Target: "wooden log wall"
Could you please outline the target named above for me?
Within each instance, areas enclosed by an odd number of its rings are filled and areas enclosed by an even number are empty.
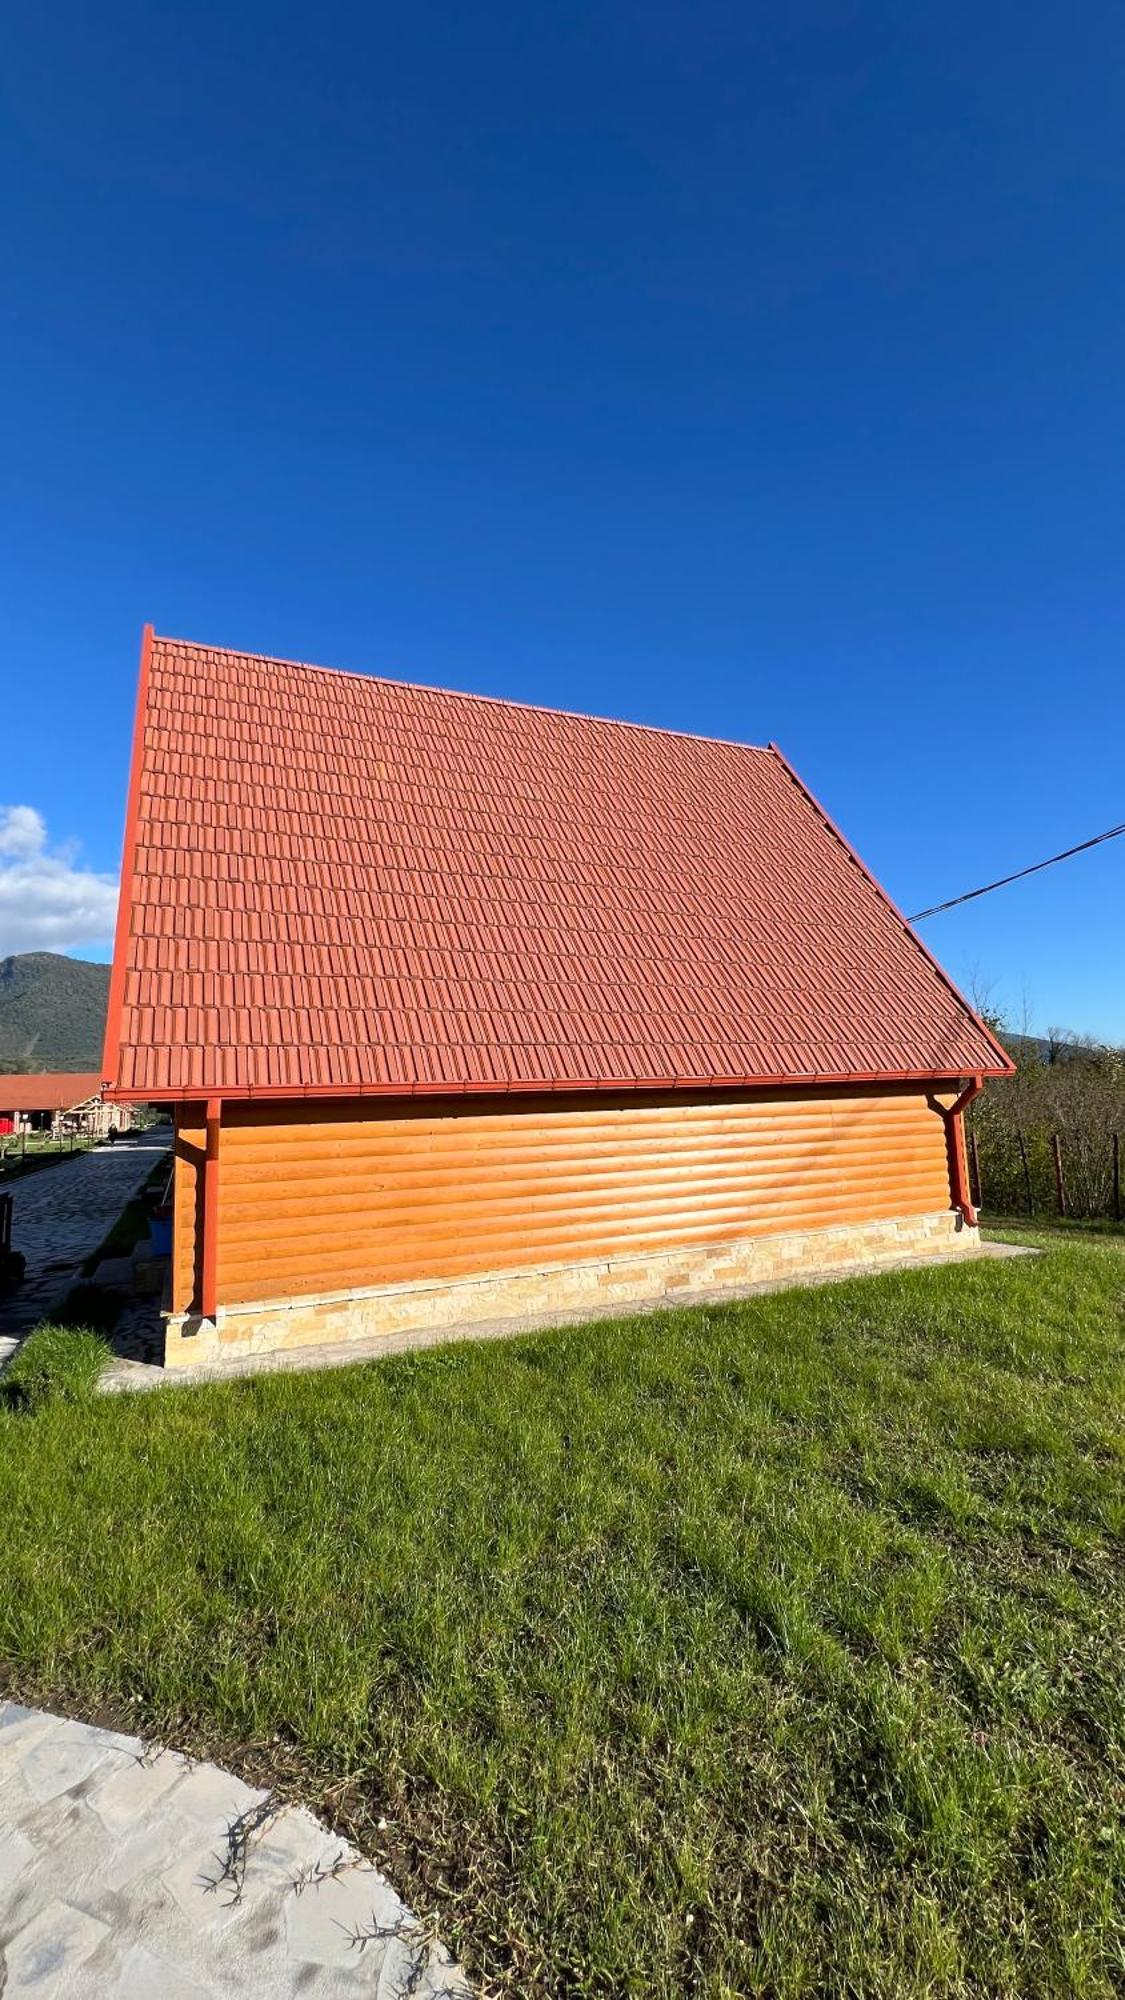
[[[218,1298],[221,1305],[293,1297],[387,1282],[449,1277],[671,1248],[926,1213],[951,1204],[945,1126],[935,1103],[920,1087],[885,1087],[856,1096],[828,1090],[800,1093],[459,1100],[446,1108],[416,1101],[224,1103],[219,1172]],[[177,1118],[173,1306],[188,1310],[199,1301],[201,1172],[205,1138],[202,1106],[187,1105]]]

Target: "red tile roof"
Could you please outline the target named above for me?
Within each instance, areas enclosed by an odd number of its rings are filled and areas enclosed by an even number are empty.
[[[105,1071],[121,1094],[153,1096],[654,1086],[966,1075],[1008,1068],[1006,1059],[777,752],[156,638],[145,641]]]
[[[11,1075],[0,1075],[0,1113],[69,1110],[101,1094],[102,1071],[91,1073],[42,1073]]]

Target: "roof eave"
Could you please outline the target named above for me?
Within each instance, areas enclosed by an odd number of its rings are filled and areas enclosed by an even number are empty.
[[[674,1076],[633,1079],[481,1080],[452,1083],[365,1083],[226,1086],[216,1083],[180,1088],[123,1088],[106,1085],[105,1096],[111,1102],[198,1103],[217,1096],[224,1101],[282,1101],[371,1098],[453,1098],[519,1095],[580,1095],[588,1092],[624,1094],[750,1089],[763,1091],[829,1087],[850,1088],[909,1083],[930,1087],[952,1087],[974,1077],[993,1079],[1014,1073],[1014,1066],[988,1067],[973,1063],[931,1069],[882,1070],[866,1072],[814,1072],[785,1075],[721,1075],[701,1077]]]

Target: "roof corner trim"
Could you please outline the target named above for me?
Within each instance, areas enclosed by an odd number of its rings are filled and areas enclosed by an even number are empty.
[[[119,891],[102,1063],[104,1087],[116,1084],[120,1065],[121,1035],[133,895],[146,714],[151,666],[155,637],[153,626],[147,622],[142,631],[137,693],[119,883]]]
[[[926,960],[998,1057],[999,1065],[995,1070],[986,1066],[974,1073],[1000,1077],[1016,1074],[1017,1065],[988,1026],[966,999],[948,973],[914,929],[905,915],[799,774],[776,742],[770,741],[768,748],[794,785],[808,801],[826,828],[855,866],[870,884],[921,956]]]

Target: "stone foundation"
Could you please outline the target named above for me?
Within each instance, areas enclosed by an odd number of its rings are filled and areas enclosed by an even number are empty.
[[[511,1321],[514,1332],[524,1320],[545,1315],[600,1317],[629,1308],[683,1302],[699,1294],[739,1294],[761,1288],[885,1268],[931,1255],[972,1254],[980,1250],[979,1232],[954,1211],[943,1212],[695,1247],[447,1279],[436,1279],[220,1307],[215,1323],[182,1313],[167,1316],[165,1366],[174,1368],[326,1344],[423,1333],[453,1338],[483,1322]]]

